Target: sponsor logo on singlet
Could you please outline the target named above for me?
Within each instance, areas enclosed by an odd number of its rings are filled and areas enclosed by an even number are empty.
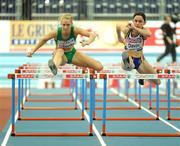
[[[143,45],[144,41],[142,37],[143,36],[138,35],[137,37],[131,37],[131,35],[129,35],[126,39],[126,49],[129,50],[142,50]]]
[[[75,40],[74,38],[71,38],[65,41],[61,40],[59,40],[57,41],[58,47],[61,48],[69,48],[74,45],[76,41]]]

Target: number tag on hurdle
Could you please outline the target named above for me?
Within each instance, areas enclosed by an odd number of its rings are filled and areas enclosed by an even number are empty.
[[[83,74],[66,74],[66,78],[68,79],[79,78],[85,78],[85,75]]]
[[[125,74],[108,74],[108,78],[118,79],[122,78],[126,78],[128,76]]]
[[[82,74],[83,73],[82,69],[63,69],[59,71],[62,71],[62,73],[75,73]]]
[[[176,75],[172,74],[158,74],[158,78],[173,79],[175,79]]]

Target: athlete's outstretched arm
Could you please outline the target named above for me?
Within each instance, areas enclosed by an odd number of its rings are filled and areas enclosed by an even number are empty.
[[[80,35],[88,37],[89,39],[86,41],[85,42],[83,41],[79,42],[82,44],[82,48],[83,47],[92,43],[95,39],[97,35],[94,33],[88,31],[81,28],[75,28],[75,33],[76,35],[80,34]]]
[[[133,23],[129,23],[128,25],[130,26],[127,26],[131,29],[133,29],[140,33],[144,38],[150,37],[151,35],[151,30],[150,32],[149,28],[144,28],[146,27],[142,28],[135,27]]]
[[[124,37],[122,37],[121,32],[122,32],[121,29],[122,29],[120,25],[116,25],[116,31],[118,39],[119,42],[124,43],[123,39],[124,41]]]
[[[136,27],[135,30],[136,30],[145,38],[147,38],[151,36],[151,33],[149,29],[147,28],[145,28],[141,29]]]
[[[57,33],[58,32],[55,31],[51,32],[43,37],[43,38],[39,40],[38,44],[34,47],[35,48],[30,51],[32,52],[27,52],[27,56],[29,57],[33,57],[31,56],[42,46],[49,40],[53,38],[56,39],[57,35]]]
[[[130,29],[126,26],[122,26],[118,24],[116,26],[116,30],[119,42],[126,44],[125,43],[125,37],[129,30]],[[123,37],[121,33],[121,31],[123,33]]]

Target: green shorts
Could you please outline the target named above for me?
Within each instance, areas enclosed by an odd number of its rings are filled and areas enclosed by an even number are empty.
[[[74,48],[69,52],[64,52],[64,54],[66,57],[68,61],[67,63],[71,64],[72,63],[72,59],[73,59],[75,52],[76,54],[76,49]]]

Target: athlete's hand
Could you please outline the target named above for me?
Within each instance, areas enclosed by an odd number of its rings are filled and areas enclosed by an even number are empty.
[[[33,53],[31,52],[27,52],[26,56],[28,57],[32,57]]]
[[[32,57],[33,53],[31,49],[32,48],[27,48],[26,51],[26,56],[28,57]]]
[[[128,23],[128,28],[131,29],[135,29],[135,27],[133,23],[131,22]]]
[[[90,44],[86,41],[80,41],[80,42],[82,46],[83,47],[87,45],[88,45]]]
[[[121,37],[122,38],[118,38],[119,42],[125,44],[125,39]]]

